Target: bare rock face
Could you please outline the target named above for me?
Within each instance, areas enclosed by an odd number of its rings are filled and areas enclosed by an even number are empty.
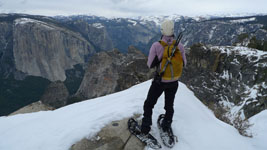
[[[152,73],[147,66],[147,60],[146,56],[135,48],[131,46],[128,51],[128,54],[123,54],[116,50],[105,52],[98,53],[92,57],[92,58],[88,63],[86,71],[82,82],[79,89],[76,94],[76,96],[82,98],[80,99],[85,99],[102,96],[108,94],[123,90],[128,88],[136,84],[147,80],[152,77]]]
[[[29,113],[43,111],[53,110],[54,108],[51,107],[44,104],[40,101],[36,102],[35,102],[20,109],[10,114],[9,116],[20,114]]]
[[[9,35],[12,35],[12,24],[10,23],[4,22],[0,22],[0,74],[4,75],[4,77],[8,76],[14,69],[14,68],[12,65],[13,56],[12,49],[12,36]]]
[[[92,45],[78,34],[55,25],[32,19],[26,18],[19,18],[14,21],[13,28],[13,49],[15,64],[16,69],[20,71],[29,75],[38,76],[46,78],[53,82],[58,80],[63,81],[66,79],[65,70],[73,68],[74,64],[85,63],[86,56],[93,54],[95,51]]]
[[[103,128],[94,138],[90,139],[83,139],[75,144],[71,147],[71,150],[143,150],[145,145],[141,142],[134,136],[130,134],[127,127],[127,123],[129,118],[128,118],[118,121],[114,121],[110,124]]]
[[[69,98],[69,93],[66,87],[63,82],[59,81],[58,81],[50,84],[45,91],[44,95],[41,98],[42,103],[46,104],[47,105],[52,107],[57,108],[64,106],[67,104],[68,96]]]

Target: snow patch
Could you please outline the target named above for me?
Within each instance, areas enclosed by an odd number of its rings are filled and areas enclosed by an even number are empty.
[[[224,70],[223,72],[224,73],[220,75],[220,78],[227,80],[231,79],[232,78],[232,74],[231,73],[230,74],[228,70]]]
[[[157,25],[155,26],[160,26],[162,22],[166,19],[172,20],[176,22],[182,19],[183,17],[183,16],[175,14],[174,15],[164,16],[163,15],[157,16],[145,16],[133,17],[133,19],[138,20],[143,23],[148,22],[153,22]]]
[[[249,58],[251,61],[252,62],[256,62],[261,58],[266,58],[267,56],[267,52],[260,50],[255,49],[241,46],[212,46],[211,49],[213,50],[217,50],[217,49],[221,51],[222,53],[226,53],[228,56],[233,53],[236,55],[239,55],[249,57]],[[256,57],[256,59],[255,60],[251,60],[252,57]]]
[[[247,99],[252,99],[254,101],[258,101],[257,98],[257,97],[261,95],[258,95],[259,92],[258,91],[265,89],[267,90],[266,83],[267,82],[262,82],[261,84],[257,84],[251,87],[247,86],[245,87],[246,89],[245,95],[246,94],[248,95],[246,99],[249,100]],[[262,96],[264,96],[263,94]]]
[[[144,25],[148,24],[146,22],[142,21],[141,20],[140,24]]]
[[[216,28],[216,26],[214,26],[213,26],[211,31],[210,29],[209,39],[211,39],[213,37],[214,31]]]
[[[100,23],[93,23],[92,26],[99,29],[104,28],[104,26]]]
[[[29,23],[43,23],[40,21],[28,18],[20,18],[15,20],[15,25],[21,24],[19,25],[21,25]]]
[[[14,23],[15,26],[20,25],[24,25],[29,23],[33,23],[38,24],[46,28],[47,29],[51,30],[56,29],[54,27],[44,22],[38,20],[27,18],[19,18],[15,20]]]
[[[256,21],[256,18],[254,17],[250,18],[244,19],[232,20],[229,22],[236,23],[244,23],[249,22]]]
[[[127,21],[133,24],[133,26],[136,26],[137,24],[137,22],[133,20],[128,19],[130,20]]]

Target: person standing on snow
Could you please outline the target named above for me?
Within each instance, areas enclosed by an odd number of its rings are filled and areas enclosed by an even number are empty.
[[[164,132],[171,128],[172,120],[174,112],[174,103],[175,95],[177,91],[178,87],[178,80],[182,72],[182,68],[187,64],[184,48],[181,43],[177,46],[175,54],[163,75],[164,76],[159,75],[164,67],[166,61],[170,55],[175,42],[174,35],[174,22],[170,20],[165,20],[161,25],[161,30],[162,36],[161,40],[153,43],[150,49],[148,60],[147,64],[149,68],[157,67],[157,71],[155,76],[150,87],[148,94],[143,106],[144,112],[142,120],[141,129],[142,134],[148,134],[151,128],[152,122],[152,114],[155,103],[156,104],[158,99],[164,91],[165,97],[165,104],[164,108],[166,112],[165,113],[161,126]]]

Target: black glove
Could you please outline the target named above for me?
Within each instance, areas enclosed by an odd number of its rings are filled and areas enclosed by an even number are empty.
[[[150,67],[151,68],[153,68],[159,65],[161,61],[159,61],[157,56],[156,55]]]

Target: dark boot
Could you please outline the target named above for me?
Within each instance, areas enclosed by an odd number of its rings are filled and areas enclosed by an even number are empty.
[[[164,121],[165,115],[163,114],[161,114],[158,119],[158,126],[160,133],[161,138],[165,146],[170,147],[168,148],[172,148],[175,144],[175,138],[177,142],[177,140],[176,136],[174,136],[171,126],[171,122],[169,121]]]
[[[141,129],[141,133],[146,134],[148,134],[151,129],[150,125],[146,124],[147,123],[142,122]]]

